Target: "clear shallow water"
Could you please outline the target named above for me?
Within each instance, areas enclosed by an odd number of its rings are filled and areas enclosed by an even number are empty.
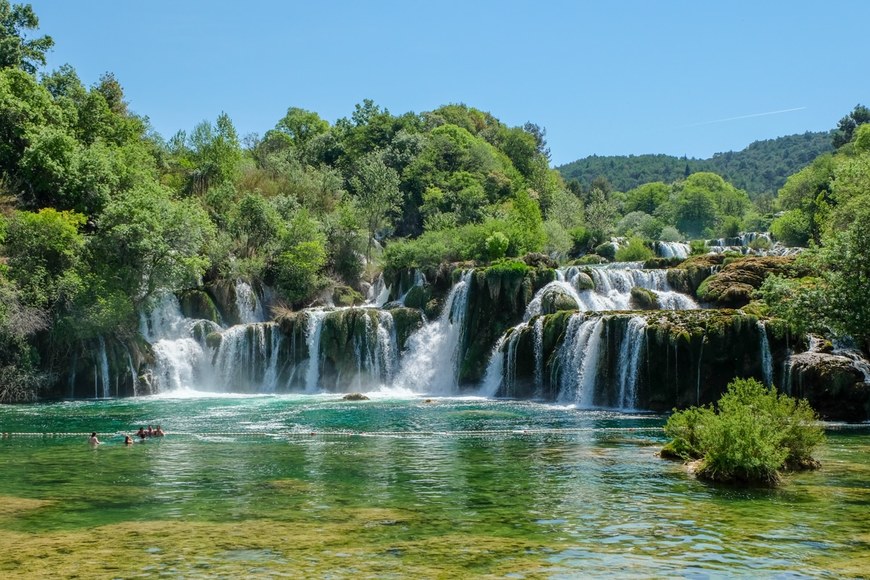
[[[93,577],[215,576],[420,577],[575,577],[579,575],[652,576],[866,576],[870,570],[870,427],[833,428],[821,456],[822,471],[790,476],[781,489],[753,491],[708,485],[690,478],[680,464],[660,460],[655,454],[663,441],[661,417],[585,411],[529,402],[474,399],[424,399],[387,393],[365,402],[346,402],[338,396],[248,396],[126,399],[0,407],[0,450],[0,573],[5,577],[51,575]],[[126,448],[121,434],[160,423],[170,435]],[[85,434],[96,429],[106,443],[93,451],[85,444]]]

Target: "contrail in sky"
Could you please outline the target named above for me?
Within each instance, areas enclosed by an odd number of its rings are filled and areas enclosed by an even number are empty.
[[[686,125],[685,127],[693,127],[712,124],[744,119],[773,115],[803,110],[808,107],[802,107],[792,108],[786,109],[766,112],[750,114],[727,118],[701,122]]]

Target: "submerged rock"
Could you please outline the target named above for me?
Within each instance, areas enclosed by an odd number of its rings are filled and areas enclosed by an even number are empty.
[[[354,393],[349,393],[343,396],[342,399],[348,401],[366,401],[371,399],[369,397],[361,393],[356,392]]]

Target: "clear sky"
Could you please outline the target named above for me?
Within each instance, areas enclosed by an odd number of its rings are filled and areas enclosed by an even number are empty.
[[[538,2],[514,0],[417,1],[163,0],[29,0],[40,19],[40,30],[56,39],[48,69],[70,62],[88,86],[109,70],[117,76],[133,111],[149,117],[154,128],[166,137],[226,111],[241,135],[271,129],[291,105],[313,110],[331,122],[351,114],[354,105],[369,97],[395,114],[430,110],[442,104],[461,102],[488,111],[510,126],[532,121],[546,128],[554,165],[590,155],[661,153],[705,157],[720,151],[739,150],[755,140],[831,128],[858,103],[870,105],[867,43],[870,1],[704,1],[637,0]]]

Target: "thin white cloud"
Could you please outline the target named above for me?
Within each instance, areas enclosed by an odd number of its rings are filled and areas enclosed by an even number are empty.
[[[751,118],[773,115],[805,110],[808,107],[802,106],[804,107],[799,107],[780,110],[757,113],[744,115],[721,119],[700,122],[687,125],[684,127],[693,127],[726,122]]]

